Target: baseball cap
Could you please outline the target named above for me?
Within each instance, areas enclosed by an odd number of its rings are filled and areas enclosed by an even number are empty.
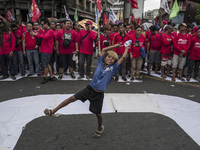
[[[179,26],[183,26],[187,27],[188,26],[184,23],[182,23],[178,26],[181,27]]]
[[[94,25],[93,24],[93,22],[89,20],[84,24]]]

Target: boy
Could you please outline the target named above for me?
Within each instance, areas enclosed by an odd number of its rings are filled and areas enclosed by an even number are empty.
[[[96,114],[98,121],[98,128],[96,132],[93,135],[94,138],[100,138],[104,130],[104,126],[102,124],[102,115],[101,113],[105,90],[112,78],[112,77],[118,69],[120,64],[126,59],[127,52],[129,48],[130,47],[126,47],[123,55],[118,61],[118,56],[116,52],[112,51],[109,51],[122,45],[118,44],[117,44],[103,49],[99,59],[98,65],[95,72],[92,82],[84,89],[80,91],[73,96],[70,97],[64,101],[55,108],[53,110],[47,109],[43,112],[47,115],[51,116],[60,109],[65,106],[79,99],[83,102],[84,102],[88,99],[90,102],[90,106],[89,110],[93,113]]]

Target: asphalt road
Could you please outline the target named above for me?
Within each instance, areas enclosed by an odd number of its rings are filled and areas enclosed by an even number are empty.
[[[38,118],[28,123],[19,140],[14,150],[66,150],[70,149],[77,150],[131,150],[190,150],[200,150],[200,148],[176,123],[171,119],[161,115],[149,113],[116,113],[114,114],[104,114],[104,121],[105,131],[103,135],[100,139],[93,139],[92,135],[96,128],[96,119],[94,115],[65,115],[57,118],[53,117],[44,117]],[[45,85],[40,84],[42,78],[36,77],[32,78],[23,78],[14,82],[0,82],[0,87],[1,91],[0,98],[0,102],[15,98],[18,98],[28,96],[50,94],[71,94],[75,93],[89,84],[91,81],[59,81],[49,82]],[[200,103],[200,83],[175,83],[152,77],[146,76],[144,75],[142,83],[132,83],[128,85],[125,83],[117,83],[112,81],[108,87],[106,93],[149,93],[171,95],[185,98]],[[96,59],[93,63],[94,67],[96,64]]]

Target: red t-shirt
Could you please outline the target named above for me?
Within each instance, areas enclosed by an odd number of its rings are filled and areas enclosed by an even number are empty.
[[[169,42],[166,40],[169,39],[173,40],[171,36],[164,33],[163,33],[161,37],[162,42],[162,46],[160,52],[162,54],[171,54],[172,51],[172,47],[173,41]]]
[[[43,39],[40,47],[40,51],[44,53],[53,53],[53,49],[54,37],[53,32],[50,28],[49,30],[46,31],[45,29],[42,34],[39,34],[35,37],[40,38],[42,38]]]
[[[173,41],[174,45],[173,43],[174,47],[174,54],[176,55],[180,55],[180,52],[183,50],[187,51],[186,52],[184,55],[185,57],[187,54],[187,52],[188,52],[191,45],[191,37],[190,35],[185,33],[183,36],[181,33],[177,33],[179,34],[174,34],[174,43]]]
[[[135,34],[135,30],[131,30],[127,33],[131,36],[133,36]]]
[[[81,30],[77,30],[79,31],[75,31],[77,35],[78,41],[78,45],[80,50],[81,37]]]
[[[82,53],[90,55],[93,55],[93,43],[96,38],[97,34],[97,33],[91,30],[92,31],[88,31],[90,32],[83,40],[83,37],[89,32],[85,30],[81,30],[81,38],[82,42],[81,43],[79,52]]]
[[[56,40],[60,41],[59,42],[59,50],[60,54],[71,54],[76,50],[75,43],[79,41],[78,40],[77,33],[73,30],[71,29],[68,31],[63,29],[61,29],[60,31],[59,29],[57,36],[56,35]],[[64,41],[63,38],[64,37],[63,34],[63,30],[64,30],[64,34],[65,32],[68,36],[71,42],[71,43],[67,48],[62,45],[63,41]]]
[[[0,55],[6,55],[10,53],[12,50],[14,53],[16,42],[15,41],[15,37],[13,33],[12,32],[7,32],[3,32],[3,46],[0,46]],[[10,37],[9,34],[9,33],[10,33]]]
[[[25,39],[26,46],[26,50],[31,50],[35,49],[36,43],[36,38],[35,37],[30,35],[30,32],[25,32],[22,38],[24,41]]]
[[[135,47],[135,43],[137,39],[136,40],[135,33],[131,38],[132,42],[131,47],[129,50],[130,53],[132,53],[133,58],[137,58],[141,55],[140,50],[141,47],[142,49],[143,45],[144,47],[146,42],[146,38],[142,33],[141,35],[138,39],[140,47],[140,49],[139,47]]]
[[[146,38],[148,41],[150,34],[151,36],[151,31],[147,30],[149,31],[146,31]]]
[[[22,40],[23,33],[19,30],[17,30],[14,35],[16,36],[14,37],[18,40]],[[18,44],[18,45],[15,50],[16,51],[22,51],[22,43]]]
[[[109,34],[106,38],[102,33],[100,36],[100,42],[101,50],[106,47],[109,47],[104,45],[105,42],[109,42],[109,45],[111,45],[111,39]]]
[[[191,43],[191,44],[190,59],[195,60],[200,60],[200,38],[199,38],[196,36],[192,38]]]
[[[123,55],[123,54],[125,50],[125,48],[124,43],[130,39],[130,36],[129,35],[125,33],[125,35],[123,38],[120,33],[116,33],[118,34],[115,34],[114,39],[113,37],[114,45],[118,43],[122,43],[121,44],[122,47],[118,47],[113,50],[116,51],[117,54],[122,55]]]
[[[119,32],[113,32],[115,33],[110,33],[110,37],[112,42],[112,46],[114,42],[113,39],[116,33],[117,34]]]
[[[148,40],[150,43],[150,50],[153,50],[160,51],[162,45],[161,41],[161,37],[162,35],[158,33],[157,33],[153,35],[150,34],[150,36],[148,36]]]

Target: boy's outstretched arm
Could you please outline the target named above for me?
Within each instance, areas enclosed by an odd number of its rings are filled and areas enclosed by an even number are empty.
[[[122,56],[118,61],[118,65],[119,65],[126,59],[127,53],[130,47],[125,47],[125,50]]]
[[[109,46],[101,50],[103,51],[101,53],[100,56],[104,55],[107,51],[108,51],[121,46],[121,44],[114,44],[116,45]]]

